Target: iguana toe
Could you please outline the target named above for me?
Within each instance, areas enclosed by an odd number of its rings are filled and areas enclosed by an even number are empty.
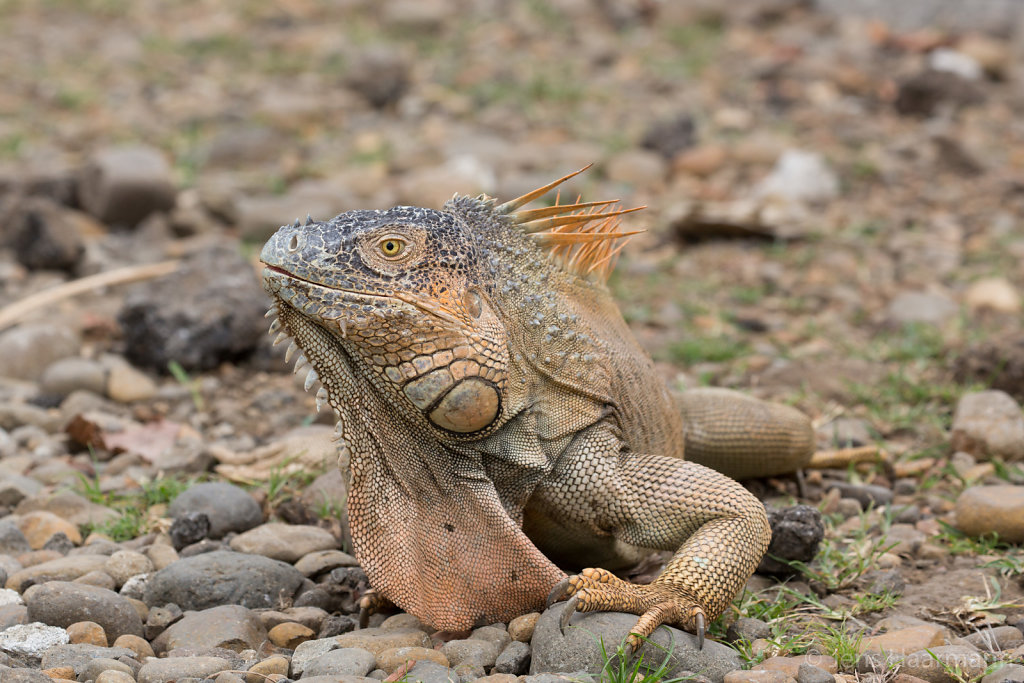
[[[698,648],[702,650],[706,626],[706,612],[698,602],[676,586],[666,583],[655,583],[647,585],[632,584],[603,569],[590,567],[577,575],[568,577],[565,592],[571,596],[560,616],[560,625],[562,633],[575,612],[610,611],[620,611],[635,614],[640,617],[627,639],[634,652],[662,623],[680,627],[695,634]]]
[[[377,591],[370,589],[363,594],[358,603],[359,608],[358,625],[361,630],[368,627],[369,617],[376,613],[393,607],[394,604]]]

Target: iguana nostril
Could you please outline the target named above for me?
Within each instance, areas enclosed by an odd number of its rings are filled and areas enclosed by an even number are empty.
[[[298,234],[294,234],[289,241],[287,248],[289,252],[294,252],[298,250],[300,245],[300,238]]]

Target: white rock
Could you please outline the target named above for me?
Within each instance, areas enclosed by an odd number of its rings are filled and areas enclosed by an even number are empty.
[[[19,593],[15,590],[3,588],[4,589],[0,589],[0,606],[12,605],[20,605],[24,604],[24,601]]]
[[[69,643],[69,637],[65,629],[36,622],[27,624],[11,626],[0,633],[0,650],[15,654],[40,658],[45,651],[51,647]]]
[[[839,195],[839,181],[822,156],[813,152],[791,149],[783,152],[769,175],[762,180],[755,190],[755,195],[762,197],[778,197],[800,202],[825,202]]]
[[[928,65],[935,70],[953,73],[965,79],[972,80],[980,80],[983,76],[983,69],[976,59],[966,54],[947,48],[939,48],[932,51],[928,57]]]

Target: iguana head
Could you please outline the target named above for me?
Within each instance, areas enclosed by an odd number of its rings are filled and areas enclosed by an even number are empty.
[[[627,233],[616,232],[615,212],[583,213],[587,208],[608,206],[611,202],[554,206],[515,213],[516,209],[564,179],[500,206],[487,197],[452,199],[442,211],[410,207],[344,213],[326,222],[305,221],[280,228],[262,250],[265,288],[277,300],[277,314],[312,366],[320,381],[343,368],[324,369],[343,355],[347,371],[359,372],[408,419],[424,421],[444,439],[479,438],[500,426],[509,416],[507,401],[510,351],[508,325],[528,325],[526,320],[509,321],[508,291],[559,266],[582,273],[608,268],[614,254],[607,246]],[[328,385],[325,400],[334,399]],[[543,254],[546,246],[554,262]]]

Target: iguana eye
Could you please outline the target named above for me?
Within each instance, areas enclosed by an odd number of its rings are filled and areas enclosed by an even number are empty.
[[[406,247],[406,241],[397,237],[387,237],[379,241],[378,246],[381,253],[385,258],[393,259],[402,255]]]

